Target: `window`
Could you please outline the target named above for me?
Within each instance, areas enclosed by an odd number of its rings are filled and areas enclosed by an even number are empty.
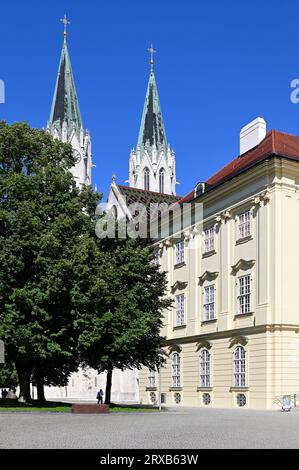
[[[176,326],[184,326],[185,324],[185,298],[184,294],[182,294],[176,296]]]
[[[211,397],[209,393],[204,393],[202,397],[202,400],[203,404],[207,406],[208,405],[211,403]]]
[[[216,319],[215,318],[215,286],[213,285],[204,288],[204,321],[208,321]]]
[[[236,399],[237,403],[238,406],[240,407],[244,407],[246,404],[246,396],[243,394],[238,394]]]
[[[247,276],[243,276],[238,279],[239,284],[238,289],[239,289],[238,300],[238,314],[243,314],[250,313],[251,311],[251,279],[250,275],[245,275]]]
[[[155,388],[153,387],[157,386],[155,384],[155,370],[151,369],[149,369],[148,378],[148,383],[149,387]]]
[[[180,264],[184,262],[184,241],[182,240],[175,244],[175,264]]]
[[[181,359],[178,353],[174,353],[172,359],[172,383],[173,387],[180,387],[181,385]]]
[[[235,387],[245,387],[246,385],[246,355],[244,347],[240,346],[239,346],[235,349],[234,356],[234,375]]]
[[[162,167],[159,172],[159,191],[160,193],[164,193],[164,185],[165,175],[165,171]]]
[[[214,251],[215,247],[215,232],[214,227],[213,227],[204,231],[204,253],[208,253]]]
[[[200,357],[200,386],[203,387],[210,387],[211,385],[211,356],[208,350],[205,349],[201,351]]]
[[[145,168],[144,171],[144,188],[145,190],[149,190],[150,188],[150,172],[148,168]]]
[[[250,236],[251,234],[251,215],[250,211],[248,211],[243,213],[238,216],[238,239],[243,239]]]

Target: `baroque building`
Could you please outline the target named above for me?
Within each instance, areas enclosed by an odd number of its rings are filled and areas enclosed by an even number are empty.
[[[168,294],[174,301],[173,308],[164,313],[164,326],[161,333],[165,338],[166,365],[159,372],[145,369],[140,372],[140,395],[142,403],[158,403],[160,398],[167,405],[210,407],[242,407],[266,409],[276,408],[282,395],[297,395],[299,388],[299,324],[297,306],[299,255],[297,233],[299,206],[298,188],[299,180],[299,138],[273,130],[267,133],[265,120],[259,118],[241,130],[240,155],[206,181],[198,185],[183,200],[186,204],[201,205],[203,219],[189,226],[187,230],[170,235],[155,243],[157,261],[168,276]]]

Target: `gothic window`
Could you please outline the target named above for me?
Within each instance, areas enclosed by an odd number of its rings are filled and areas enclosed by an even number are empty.
[[[208,350],[205,349],[201,351],[200,357],[200,386],[203,387],[210,387],[211,385],[211,356]]]
[[[245,387],[246,385],[246,354],[245,350],[243,346],[239,346],[235,349],[234,354],[234,386],[237,387]]]
[[[144,188],[145,190],[149,190],[150,188],[150,172],[148,168],[145,168],[144,171]]]
[[[159,191],[160,193],[164,193],[165,187],[164,189],[165,172],[165,171],[162,167],[159,172]]]
[[[173,387],[180,387],[181,385],[181,359],[178,353],[174,353],[172,357],[172,383]]]

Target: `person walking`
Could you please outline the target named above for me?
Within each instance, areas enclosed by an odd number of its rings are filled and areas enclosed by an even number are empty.
[[[97,394],[97,404],[103,404],[103,396],[104,394],[102,389],[100,389]]]

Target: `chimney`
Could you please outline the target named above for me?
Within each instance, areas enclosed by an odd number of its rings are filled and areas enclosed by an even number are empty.
[[[258,145],[266,136],[266,121],[262,118],[259,117],[254,120],[241,129],[240,136],[240,155],[244,154],[244,153]]]

